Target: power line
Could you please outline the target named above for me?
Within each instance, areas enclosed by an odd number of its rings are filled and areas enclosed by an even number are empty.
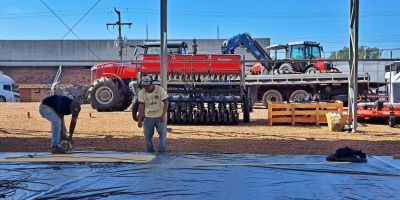
[[[71,30],[75,28],[90,12],[91,11],[102,1],[100,0],[99,0],[88,10],[87,11],[72,27],[62,38],[63,39],[69,34]]]
[[[320,17],[348,17],[348,12],[338,12],[334,11],[330,12],[300,12],[296,11],[284,12],[280,12],[264,10],[249,12],[234,11],[230,12],[218,10],[219,11],[209,11],[205,12],[192,10],[193,11],[183,10],[173,10],[168,13],[173,16],[193,16],[216,17],[248,17],[252,18],[267,17],[278,17],[283,18],[292,17],[301,18],[307,17],[305,18],[313,17],[311,18]],[[1,14],[0,18],[16,18],[20,17],[25,18],[39,17],[40,18],[45,17],[49,17],[52,15],[48,15],[42,12],[25,12],[16,14],[12,13],[6,14]],[[370,11],[361,13],[361,16],[368,17],[391,16],[400,16],[400,11]],[[148,9],[126,8],[131,10],[130,12],[138,14],[155,15],[159,15],[160,10],[156,9],[152,10]],[[65,10],[59,12],[60,15],[71,16],[81,15],[84,10]],[[95,10],[95,14],[106,14],[108,8],[99,8]]]
[[[84,44],[87,49],[99,60],[101,60],[87,44],[81,40],[79,36],[62,20],[48,5],[43,1],[45,0],[41,0],[41,1],[50,11],[55,16],[60,20],[60,22],[64,24],[64,26],[66,26],[70,31],[72,33],[77,37],[80,42]]]

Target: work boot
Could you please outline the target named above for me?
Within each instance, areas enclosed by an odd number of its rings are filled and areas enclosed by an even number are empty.
[[[62,149],[59,147],[56,146],[51,148],[51,153],[54,154],[65,154],[66,152]]]

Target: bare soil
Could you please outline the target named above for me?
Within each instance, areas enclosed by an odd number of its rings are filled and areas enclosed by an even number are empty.
[[[216,125],[212,126],[169,125],[172,131],[168,133],[167,152],[187,153],[191,152],[202,153],[246,153],[269,154],[286,154],[290,155],[301,154],[326,154],[333,153],[336,148],[347,146],[362,150],[368,154],[377,155],[391,155],[400,153],[400,126],[392,128],[385,124],[359,124],[358,133],[338,132],[330,132],[326,125],[317,126],[313,125],[299,125],[293,126],[289,125],[267,126],[267,110],[259,105],[251,114],[251,122],[247,124],[242,123],[230,126]],[[74,137],[74,150],[105,150],[135,152],[145,151],[144,140],[142,131],[132,119],[130,111],[105,113],[106,112],[97,112],[88,105],[83,105]],[[19,151],[28,152],[49,151],[50,141],[50,124],[46,119],[42,118],[38,112],[39,103],[0,103],[0,152],[10,152]],[[68,126],[70,118],[66,116],[66,123]],[[155,145],[157,148],[157,134],[155,134]]]

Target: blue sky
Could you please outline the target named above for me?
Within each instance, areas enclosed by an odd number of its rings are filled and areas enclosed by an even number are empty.
[[[234,0],[168,0],[168,39],[217,38],[217,26],[219,26],[219,39],[229,38],[239,33],[248,32],[254,37],[270,37],[272,44],[284,43],[301,40],[309,40],[321,42],[327,52],[333,51],[348,45],[349,23],[349,0],[248,0],[244,1]],[[93,5],[98,4],[81,21],[73,30],[80,39],[114,39],[118,31],[112,27],[106,28],[106,23],[111,23],[118,20],[112,8],[117,7],[122,13],[123,22],[133,22],[132,29],[124,28],[123,33],[129,39],[146,39],[146,25],[148,26],[148,39],[159,39],[160,16],[159,18],[160,0],[43,0],[63,21],[71,27],[75,25],[79,20]],[[41,0],[0,0],[0,7],[0,39],[79,39],[71,33],[65,36],[68,30],[50,11]],[[396,27],[400,20],[400,0],[360,0],[360,44],[380,48],[400,48],[400,28]]]

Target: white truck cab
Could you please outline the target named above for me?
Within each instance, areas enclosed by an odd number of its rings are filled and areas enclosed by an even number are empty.
[[[20,100],[20,94],[16,85],[14,81],[8,76],[1,73],[0,74],[0,102],[19,102]]]

